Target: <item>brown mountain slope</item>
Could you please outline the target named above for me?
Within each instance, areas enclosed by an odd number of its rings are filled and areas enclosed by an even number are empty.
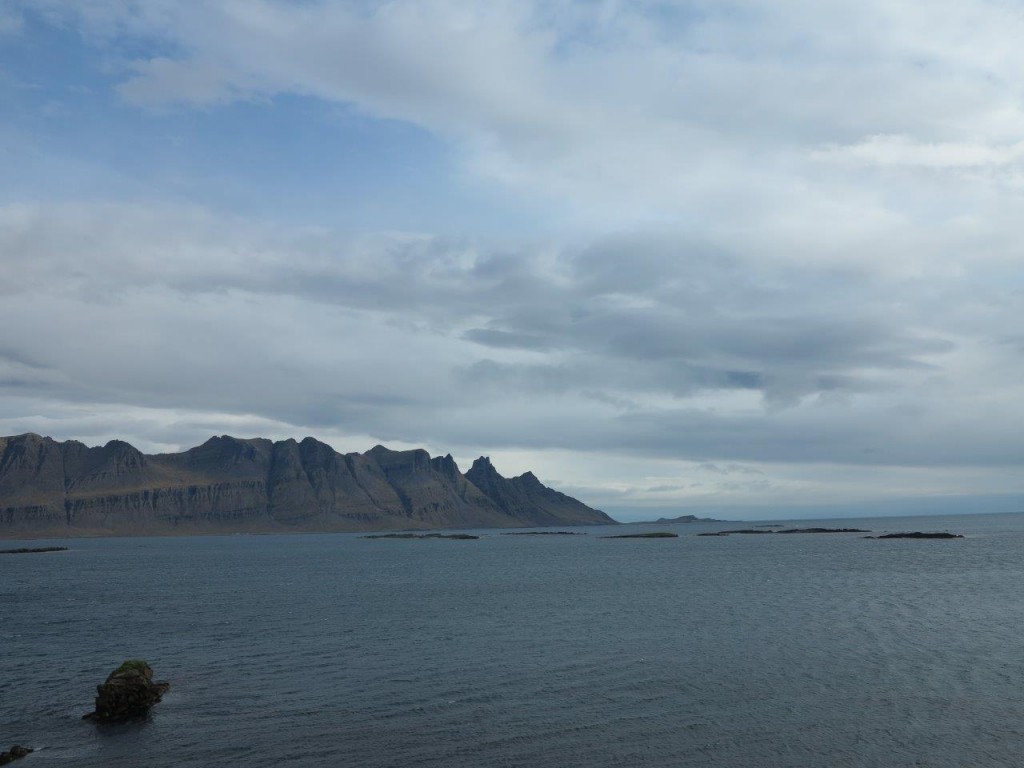
[[[0,535],[158,534],[162,533],[344,530],[602,524],[614,522],[604,514],[542,485],[531,473],[507,481],[484,459],[478,460],[471,471],[463,476],[451,456],[431,458],[425,450],[392,451],[380,445],[365,453],[342,454],[314,439],[276,441],[218,436],[183,453],[145,455],[121,440],[90,448],[76,441],[60,442],[33,434],[0,438]]]

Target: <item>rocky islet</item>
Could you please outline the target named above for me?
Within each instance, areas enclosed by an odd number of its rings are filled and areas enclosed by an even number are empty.
[[[147,662],[140,660],[127,660],[109,674],[104,683],[98,685],[94,711],[83,716],[84,719],[105,723],[123,722],[144,717],[169,689],[171,685],[165,681],[153,681],[153,670]]]

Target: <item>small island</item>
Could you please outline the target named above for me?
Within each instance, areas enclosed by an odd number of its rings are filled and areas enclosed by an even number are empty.
[[[561,536],[573,536],[588,535],[584,532],[556,531],[523,531],[521,532],[504,532],[499,535],[506,536]]]
[[[466,540],[476,540],[480,538],[479,536],[467,534],[449,534],[431,533],[425,534],[403,533],[390,533],[388,534],[379,534],[369,535],[360,537],[366,539],[414,539],[418,540],[435,539]]]
[[[40,553],[63,551],[69,551],[68,547],[58,547],[20,548],[0,550],[0,554],[17,554]]]
[[[654,532],[630,534],[623,534],[606,536],[600,537],[606,539],[644,539],[667,538],[678,538],[678,534],[670,532],[658,531],[659,532]]]

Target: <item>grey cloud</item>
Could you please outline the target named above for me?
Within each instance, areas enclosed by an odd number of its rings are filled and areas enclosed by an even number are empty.
[[[684,490],[691,486],[688,484],[677,484],[673,485],[664,485],[650,486],[644,489],[646,492],[653,493],[660,493]]]
[[[49,367],[37,361],[36,357],[26,350],[21,350],[5,346],[0,346],[0,364],[14,365],[23,368],[38,371],[52,370]]]
[[[501,348],[536,350],[542,351],[551,349],[554,345],[552,340],[539,335],[483,328],[476,328],[467,330],[463,337],[468,340],[486,346]]]
[[[469,389],[485,388],[499,392],[520,392],[563,393],[578,390],[582,382],[588,381],[587,374],[578,367],[552,364],[528,365],[503,364],[490,359],[484,359],[474,363],[459,373],[459,377]]]
[[[734,474],[757,475],[764,475],[763,471],[753,467],[732,463],[724,465],[720,465],[708,462],[698,465],[700,470],[717,474],[727,475]]]
[[[961,449],[922,445],[916,458],[913,439],[890,440],[886,431],[894,423],[913,433],[946,406],[942,387],[963,375],[945,361],[965,352],[961,319],[932,314],[927,301],[937,286],[887,281],[825,269],[769,267],[688,240],[621,236],[584,247],[525,247],[517,252],[465,240],[406,236],[340,237],[327,232],[298,233],[219,221],[202,212],[100,205],[0,210],[0,251],[22,255],[5,262],[8,296],[0,312],[9,336],[8,351],[51,371],[38,383],[40,395],[77,402],[116,402],[256,414],[288,423],[334,425],[397,439],[484,442],[488,430],[512,445],[609,448],[697,458],[874,461],[954,461]],[[1016,304],[992,285],[988,326],[978,317],[971,337],[983,341],[987,329],[1000,335]],[[642,263],[643,279],[614,285],[612,265],[650,248],[656,253]],[[704,416],[683,419],[665,400],[706,399]],[[761,399],[745,401],[743,418],[731,415],[737,406],[713,400],[747,393]],[[904,401],[923,410],[907,409],[895,420],[877,414]],[[940,284],[950,306],[963,308],[952,282]],[[490,407],[514,414],[513,424],[480,412]],[[1009,447],[998,440],[979,454],[990,458]],[[470,429],[453,413],[460,408],[474,414]],[[780,408],[808,421],[792,424]],[[829,409],[814,403],[832,397]]]
[[[640,309],[616,305],[590,278],[587,255],[565,254],[564,263],[577,279],[555,284],[526,255],[514,261],[442,239],[381,239],[375,242],[288,241],[270,233],[267,243],[240,233],[238,245],[220,232],[212,236],[202,216],[197,222],[172,218],[167,224],[194,229],[185,254],[149,246],[141,226],[122,224],[108,251],[100,238],[89,273],[76,273],[75,265],[82,257],[73,231],[61,236],[55,221],[36,221],[20,241],[45,228],[50,233],[32,244],[33,259],[21,277],[21,289],[40,289],[44,284],[75,285],[86,300],[115,296],[126,290],[161,286],[189,295],[222,295],[231,291],[295,297],[354,310],[383,311],[451,330],[475,315],[488,319],[488,327],[466,329],[464,338],[493,347],[544,350],[564,349],[616,360],[632,359],[649,363],[637,376],[641,381],[661,378],[660,386],[678,392],[701,387],[751,388],[800,394],[827,389],[858,389],[869,385],[848,371],[856,366],[893,369],[923,365],[916,356],[945,351],[949,343],[914,337],[868,318],[833,318],[791,314],[777,315],[778,296],[762,304],[758,276],[704,269],[705,262],[683,250],[663,270],[663,282],[677,284],[672,292],[653,282],[649,293],[618,294],[647,305]],[[91,222],[74,222],[70,230],[99,230],[110,217],[129,218],[132,211],[100,208]],[[786,291],[792,303],[802,288],[796,275]],[[646,244],[642,239],[633,248],[619,247],[622,261]],[[206,257],[221,250],[240,254],[232,260]],[[147,214],[142,217],[146,230],[155,223]],[[17,272],[8,289],[19,285]]]

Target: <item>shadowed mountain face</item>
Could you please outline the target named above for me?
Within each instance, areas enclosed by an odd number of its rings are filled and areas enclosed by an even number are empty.
[[[509,480],[500,476],[485,457],[477,460],[468,474],[462,475],[451,456],[431,458],[424,450],[392,451],[380,445],[365,453],[342,454],[314,439],[276,441],[220,436],[182,453],[148,456],[121,440],[91,448],[75,441],[59,442],[33,434],[0,438],[0,535],[157,534],[161,533],[364,530],[396,528],[501,527],[614,523],[605,514],[544,486],[530,473]]]
[[[493,466],[488,457],[479,457],[466,474],[467,480],[482,491],[503,513],[518,520],[524,520],[529,526],[541,526],[575,524],[593,524],[595,510],[575,499],[543,485],[531,471],[511,479],[503,478]]]

